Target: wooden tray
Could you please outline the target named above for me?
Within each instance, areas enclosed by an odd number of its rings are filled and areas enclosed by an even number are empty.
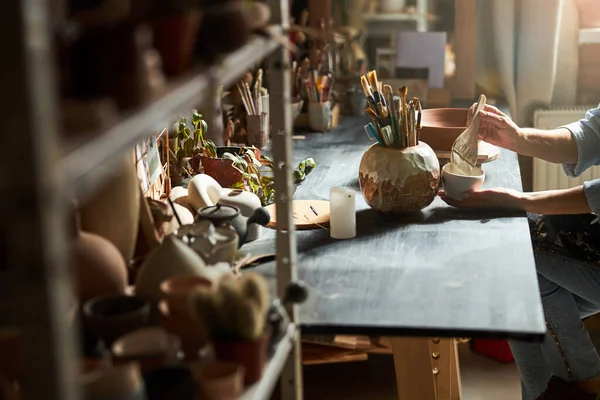
[[[293,200],[293,220],[296,230],[304,230],[324,228],[329,227],[330,217],[330,208],[329,201],[319,200]],[[276,228],[276,208],[274,203],[266,207],[271,217],[268,227],[272,228]],[[316,216],[311,208],[311,206],[315,209],[318,214]]]

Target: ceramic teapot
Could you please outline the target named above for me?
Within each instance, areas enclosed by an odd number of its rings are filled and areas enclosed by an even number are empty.
[[[216,205],[205,207],[199,210],[196,218],[195,223],[205,220],[209,220],[216,227],[229,227],[235,230],[239,237],[238,248],[245,244],[249,225],[255,223],[265,227],[270,221],[270,213],[263,207],[257,208],[252,215],[248,218],[241,215],[239,208],[233,206],[217,203]]]

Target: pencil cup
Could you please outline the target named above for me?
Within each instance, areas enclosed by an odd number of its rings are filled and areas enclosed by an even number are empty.
[[[262,113],[266,113],[266,124],[265,129],[267,137],[270,137],[270,108],[269,104],[270,99],[269,94],[266,94],[261,96],[262,106]]]
[[[310,102],[308,110],[309,122],[309,126],[311,130],[319,132],[328,132],[331,128],[331,102]]]
[[[255,146],[256,148],[261,149],[265,147],[267,143],[269,138],[267,129],[267,114],[263,112],[261,115],[247,115],[247,144],[251,146]]]

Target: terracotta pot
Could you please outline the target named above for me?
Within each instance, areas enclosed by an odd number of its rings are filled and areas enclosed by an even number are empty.
[[[422,127],[420,134],[420,140],[426,143],[432,148],[436,150],[451,150],[453,144],[456,139],[466,128],[467,117],[468,109],[454,108],[440,108],[436,109],[427,109],[422,111],[422,117],[421,121]]]
[[[184,354],[184,359],[188,361],[198,360],[201,350],[205,348],[208,343],[208,332],[200,326],[196,321],[180,314],[171,313],[168,304],[164,301],[159,302],[159,308],[161,315],[161,324],[165,330],[179,337],[181,341],[181,348]]]
[[[84,323],[91,331],[95,333],[109,346],[118,338],[123,335],[145,326],[149,319],[151,308],[150,303],[145,300],[135,296],[117,295],[109,295],[95,298],[90,300],[84,304],[83,311],[85,320]]]
[[[222,158],[210,158],[203,156],[201,156],[202,165],[204,170],[204,173],[212,177],[223,187],[228,188],[242,179],[242,173],[233,167],[233,163],[231,160]],[[240,147],[230,146],[232,147],[217,147],[217,157],[222,157],[225,152],[227,152],[239,154],[242,148]],[[254,152],[258,159],[260,159],[260,153],[257,148]]]
[[[113,176],[109,183],[91,199],[80,207],[82,230],[95,233],[111,241],[119,250],[126,261],[131,260],[134,254],[138,230],[140,214],[140,189],[136,166],[132,156],[127,156],[122,160],[120,172]]]
[[[78,217],[76,216],[73,223],[75,235],[69,246],[71,272],[74,276],[76,281],[76,295],[81,304],[98,296],[110,294],[124,294],[127,286],[127,268],[122,255],[116,247],[108,240],[98,235],[80,230]]]
[[[191,301],[191,295],[200,288],[210,288],[213,286],[213,282],[205,277],[194,274],[189,275],[181,275],[165,280],[160,286],[162,293],[163,293],[171,313],[181,315],[191,319],[192,318]]]
[[[232,362],[216,361],[211,363],[199,364],[192,366],[192,370],[202,399],[211,400],[233,400],[238,399],[244,388],[244,377],[245,371],[244,367],[240,364]]]
[[[198,54],[202,54],[203,61],[208,64],[213,63],[220,55],[232,52],[245,44],[250,34],[250,27],[245,13],[243,0],[228,0],[211,2],[203,7],[203,23],[199,30],[196,51]]]
[[[269,334],[265,333],[262,337],[256,340],[250,341],[214,340],[213,344],[217,360],[228,361],[241,364],[245,369],[244,384],[249,385],[255,383],[262,377],[263,371],[267,358],[268,343],[269,339]]]
[[[402,149],[383,147],[377,144],[372,145],[362,157],[359,169],[359,181],[362,192],[367,203],[372,208],[386,213],[403,214],[417,212],[431,204],[437,193],[440,180],[440,169],[439,162],[433,150],[426,143],[422,142],[419,145]]]
[[[186,72],[190,69],[198,30],[200,25],[201,15],[196,12],[188,12],[188,13],[166,16],[162,18],[154,19],[150,24],[153,31],[153,38],[154,46],[161,56],[163,69],[166,76],[176,76]]]

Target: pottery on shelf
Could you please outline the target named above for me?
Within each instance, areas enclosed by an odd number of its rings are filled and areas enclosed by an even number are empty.
[[[123,295],[108,295],[95,298],[88,301],[83,305],[84,325],[91,331],[98,335],[107,346],[111,346],[116,339],[125,334],[145,326],[149,320],[151,308],[149,302],[139,297]]]
[[[265,332],[261,337],[255,340],[213,340],[213,344],[215,355],[218,360],[233,362],[243,365],[245,370],[244,381],[245,385],[250,385],[261,379],[266,362],[268,353],[269,333]]]
[[[148,256],[137,274],[136,280],[135,291],[136,295],[150,300],[156,303],[161,300],[163,296],[160,287],[161,283],[170,278],[178,275],[197,274],[201,275],[205,269],[205,264],[200,256],[173,234],[165,237],[160,245]]]
[[[422,110],[422,115],[421,122],[422,128],[420,132],[420,140],[426,143],[435,150],[439,150],[450,151],[456,138],[466,129],[468,109],[464,108],[438,108],[434,109],[426,109]]]
[[[132,156],[127,156],[123,160],[119,171],[102,190],[97,193],[89,200],[81,204],[80,210],[81,218],[81,226],[84,231],[95,233],[111,241],[120,251],[124,260],[128,261],[133,258],[138,232],[140,213],[140,191],[136,165]]]
[[[241,247],[247,240],[248,228],[255,224],[266,226],[270,220],[269,212],[263,207],[257,208],[249,218],[243,216],[237,207],[217,203],[217,205],[205,207],[199,210],[195,223],[205,220],[210,221],[216,227],[231,227],[237,232],[239,239],[238,247]]]
[[[84,374],[80,379],[85,399],[92,400],[147,400],[144,382],[141,373],[138,363],[129,363],[113,367],[100,368],[90,373]]]
[[[211,400],[233,400],[238,399],[244,388],[244,381],[245,369],[241,364],[232,362],[222,361],[214,361],[214,362],[192,365],[192,371],[198,386],[199,393],[202,399]]]
[[[75,279],[76,296],[81,304],[95,297],[108,294],[124,294],[127,286],[127,267],[122,255],[116,247],[108,240],[98,235],[80,230],[79,216],[75,215],[73,223],[73,230],[74,236],[69,244],[70,264],[70,269]]]
[[[148,400],[197,400],[197,386],[190,367],[186,365],[170,365],[157,368],[143,373],[143,378],[145,383]]]
[[[153,42],[154,46],[161,56],[163,70],[166,76],[177,76],[183,74],[191,68],[194,49],[201,18],[200,12],[189,12],[173,14],[153,19],[149,22],[153,32]]]
[[[115,364],[119,364],[129,362],[138,362],[144,370],[155,368],[178,362],[180,358],[181,341],[178,337],[169,333],[161,327],[154,326],[138,329],[122,336],[113,343],[112,348],[113,360]]]
[[[192,302],[191,297],[196,290],[203,287],[209,288],[213,287],[216,283],[209,279],[195,274],[189,275],[181,275],[168,279],[161,283],[161,290],[167,303],[170,313],[180,314],[190,319],[193,319]]]
[[[198,323],[195,319],[180,313],[172,313],[166,300],[162,300],[158,306],[160,313],[160,324],[164,329],[180,338],[181,342],[181,348],[183,352],[185,360],[198,360],[203,349],[206,349],[209,342],[207,330]]]
[[[213,177],[206,174],[198,174],[192,178],[188,185],[188,195],[189,201],[195,211],[207,206],[212,206],[219,202],[224,189],[222,187]]]
[[[217,158],[213,158],[201,156],[201,160],[204,173],[214,178],[221,186],[221,187],[228,188],[242,180],[242,173],[234,167],[231,159],[226,158],[222,158],[225,153],[238,154],[242,154],[246,148],[237,146],[218,146],[216,150],[217,154]],[[254,148],[254,152],[257,159],[261,160],[260,152],[258,149]],[[250,161],[250,157],[244,156],[249,161]]]
[[[239,238],[236,231],[228,227],[221,227],[215,228],[213,224],[207,219],[191,225],[186,225],[182,227],[175,233],[183,242],[187,244],[204,260],[207,265],[214,265],[220,263],[225,263],[232,265],[235,260],[239,246]]]
[[[440,180],[440,165],[435,153],[426,143],[421,142],[417,145],[403,149],[383,147],[378,144],[371,145],[361,159],[359,170],[359,181],[361,190],[368,205],[374,209],[387,213],[398,214],[404,214],[417,212],[428,206],[434,199],[437,193]]]
[[[256,194],[248,191],[237,189],[223,189],[219,203],[236,207],[239,209],[243,217],[250,218],[257,209],[262,207],[260,199]],[[262,233],[262,227],[258,224],[254,223],[248,226],[248,231],[246,235],[246,242],[250,242],[259,239]]]

